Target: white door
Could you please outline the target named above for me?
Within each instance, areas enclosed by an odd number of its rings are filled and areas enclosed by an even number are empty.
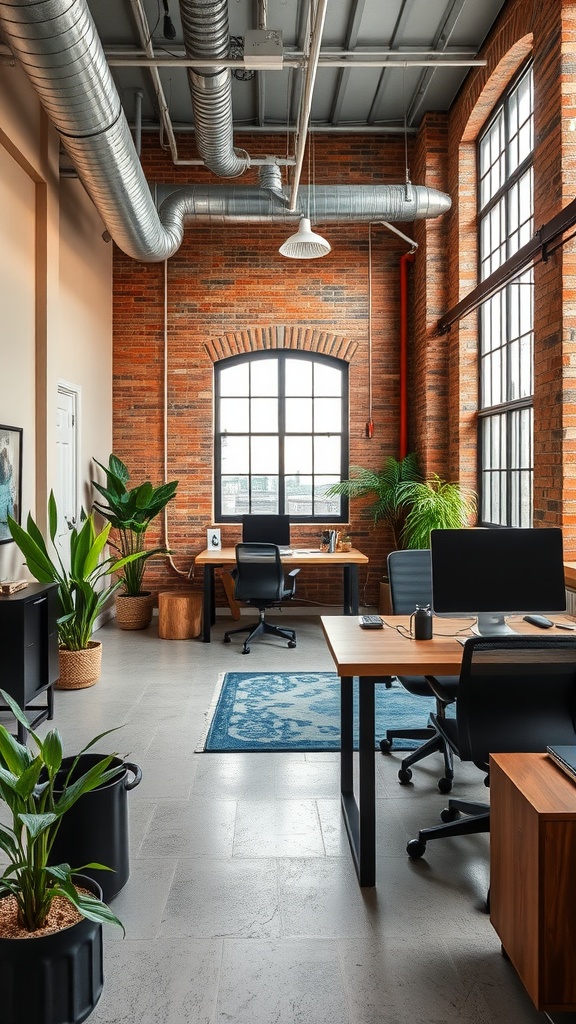
[[[69,545],[67,536],[71,527],[77,524],[79,511],[78,504],[78,470],[77,465],[79,445],[78,441],[80,396],[78,387],[61,381],[58,386],[56,442],[57,446],[57,485],[55,495],[59,516],[57,534],[57,544],[66,568],[70,568],[68,564]]]

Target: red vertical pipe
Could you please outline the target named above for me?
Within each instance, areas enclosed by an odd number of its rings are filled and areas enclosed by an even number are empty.
[[[408,264],[414,261],[414,253],[406,253],[400,259],[400,335],[399,368],[399,453],[400,460],[408,454]]]

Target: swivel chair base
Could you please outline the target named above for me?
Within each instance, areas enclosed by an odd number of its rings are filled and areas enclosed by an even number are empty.
[[[244,655],[250,653],[250,642],[257,636],[263,633],[278,636],[288,641],[288,648],[294,648],[297,646],[296,641],[296,634],[294,630],[287,628],[278,627],[265,621],[264,616],[264,610],[261,610],[259,620],[256,624],[252,623],[251,625],[228,631],[224,634],[223,643],[230,643],[230,636],[240,633],[247,633],[249,634],[244,642],[242,652]]]
[[[426,851],[426,845],[429,840],[455,836],[485,833],[490,831],[490,814],[489,805],[480,803],[450,798],[448,806],[441,813],[441,818],[444,824],[426,828],[419,831],[418,838],[409,841],[406,848],[408,854],[411,859],[420,859]],[[460,819],[460,812],[468,816]]]
[[[399,783],[404,785],[410,783],[412,776],[411,766],[437,751],[442,752],[444,760],[444,777],[438,781],[438,790],[445,795],[451,791],[454,778],[452,750],[432,725],[423,729],[387,730],[386,735],[380,742],[381,753],[386,754],[391,751],[394,738],[407,738],[425,741],[416,749],[408,754],[402,761],[398,774]]]

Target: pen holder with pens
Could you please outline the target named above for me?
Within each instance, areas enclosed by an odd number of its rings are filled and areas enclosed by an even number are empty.
[[[410,635],[416,640],[428,640],[432,639],[433,633],[433,618],[430,605],[422,606],[417,604],[414,611],[410,617]]]

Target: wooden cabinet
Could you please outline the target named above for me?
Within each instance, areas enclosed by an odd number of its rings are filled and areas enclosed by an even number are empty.
[[[47,718],[52,718],[53,704],[53,684],[59,677],[57,624],[58,608],[58,586],[35,583],[11,595],[0,595],[0,686],[16,700],[25,710],[40,713],[30,718],[31,725],[35,725]],[[42,691],[47,691],[47,704],[42,707],[33,706],[32,702]],[[19,738],[24,739],[23,729],[19,727]]]
[[[491,757],[490,779],[491,829],[490,852],[491,874],[490,892],[491,920],[501,940],[503,949],[513,964],[537,1009],[551,1011],[576,1011],[576,854],[576,784],[544,754],[498,754]]]

